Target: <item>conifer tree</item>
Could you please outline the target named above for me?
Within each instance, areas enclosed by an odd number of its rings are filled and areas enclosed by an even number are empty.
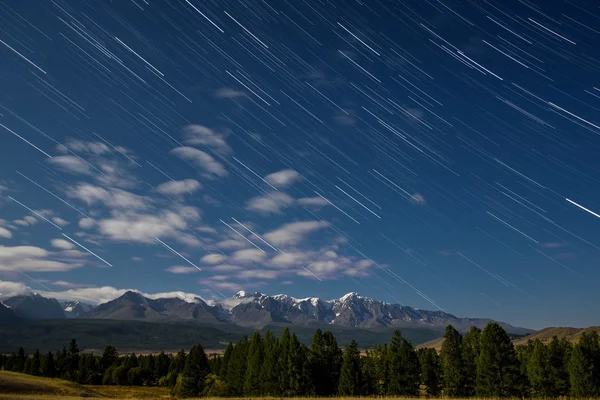
[[[168,356],[163,352],[162,350],[156,358],[155,365],[155,375],[158,380],[162,377],[166,376],[168,373],[170,361]]]
[[[264,354],[263,343],[259,333],[255,332],[251,338],[248,350],[247,365],[245,377],[244,387],[243,391],[246,396],[256,396],[260,394],[260,385],[259,378],[261,366],[263,362]]]
[[[277,340],[272,333],[273,332],[267,330],[264,337],[264,360],[260,368],[259,378],[261,395],[266,396],[276,396],[279,392],[279,366],[278,362],[279,350],[279,345]]]
[[[389,348],[388,363],[389,363],[387,393],[390,395],[415,396],[419,393],[420,369],[416,353],[411,345],[401,334],[399,330],[395,330]]]
[[[326,364],[327,362],[325,353],[326,351],[321,329],[317,329],[313,336],[311,344],[309,348],[309,353],[308,357],[309,361],[311,376],[311,380],[313,384],[313,391],[316,396],[321,396],[325,395],[329,377],[327,373],[328,366]]]
[[[553,392],[551,386],[552,385],[550,373],[549,355],[546,346],[539,339],[535,339],[532,344],[532,352],[528,358],[527,367],[527,375],[531,389],[531,395],[538,397],[552,397]]]
[[[464,366],[464,396],[471,396],[475,395],[476,378],[477,370],[477,361],[480,351],[480,342],[481,330],[474,326],[464,335],[462,342],[462,355]]]
[[[491,322],[487,324],[482,333],[480,343],[480,354],[477,361],[477,377],[476,392],[479,397],[508,397],[520,395],[521,381],[520,367],[518,361],[515,349],[507,333],[498,323]]]
[[[41,360],[40,355],[39,349],[37,349],[34,353],[31,358],[31,362],[28,370],[27,373],[31,375],[40,375]]]
[[[444,381],[444,395],[451,397],[460,397],[465,395],[465,368],[463,356],[462,337],[458,331],[451,325],[447,325],[440,353],[440,362],[443,373]]]
[[[373,395],[377,394],[377,371],[375,357],[373,356],[374,352],[367,349],[366,355],[361,358],[361,368],[362,384],[360,392],[361,396],[366,396]]]
[[[324,385],[322,388],[324,397],[333,395],[337,392],[339,383],[342,361],[342,351],[339,347],[335,337],[331,331],[326,331],[323,336],[324,354],[325,366],[326,368],[323,372],[326,378],[324,381]]]
[[[339,396],[358,396],[360,393],[362,384],[362,380],[360,362],[360,353],[357,342],[353,340],[346,348],[343,354],[343,359],[338,389]]]
[[[228,364],[227,385],[230,396],[242,396],[245,380],[245,375],[247,367],[247,363],[249,346],[249,342],[247,337],[245,337],[236,343],[233,350],[231,358]]]
[[[569,371],[571,390],[572,397],[596,397],[599,393],[599,379],[598,370],[600,367],[598,360],[600,353],[600,345],[597,333],[593,331],[590,333],[584,332],[581,337],[579,342],[574,346],[569,363]]]
[[[49,352],[41,359],[40,372],[41,376],[52,378],[56,376],[56,366],[54,357],[52,353],[53,352]]]
[[[566,338],[560,339],[556,336],[554,336],[548,345],[548,357],[550,378],[549,379],[552,384],[552,397],[568,396],[570,390],[569,375],[567,367],[568,361],[572,347],[571,343]]]
[[[178,376],[174,391],[177,396],[182,398],[193,397],[197,397],[204,390],[205,378],[209,372],[208,359],[201,344],[195,344],[190,350],[187,356],[185,365],[180,375]]]
[[[304,390],[306,390],[307,378],[304,373],[308,372],[307,365],[308,361],[306,355],[306,350],[304,350],[294,332],[290,337],[287,355],[288,355],[287,366],[287,370],[289,379],[289,383],[287,393],[288,396],[300,396],[304,394]]]
[[[223,355],[221,365],[220,372],[219,370],[218,374],[222,380],[225,380],[227,376],[228,366],[233,350],[233,345],[230,341]]]
[[[441,368],[438,354],[434,348],[423,348],[418,351],[419,361],[421,369],[421,383],[425,388],[427,395],[432,396],[439,396],[441,389]]]
[[[104,350],[102,355],[100,359],[100,368],[104,371],[110,367],[112,365],[118,360],[118,353],[115,347],[111,345],[107,345]]]
[[[284,395],[289,392],[290,384],[289,361],[289,356],[290,342],[291,336],[288,328],[286,327],[283,331],[281,336],[280,343],[279,360],[278,362],[280,366],[279,371],[279,394]]]
[[[13,368],[13,371],[18,372],[24,372],[25,370],[26,356],[23,347],[20,347],[17,353],[15,364]]]
[[[376,394],[380,396],[384,396],[388,393],[389,371],[389,349],[387,343],[382,346],[376,346],[374,353],[376,367],[377,379],[377,387]]]

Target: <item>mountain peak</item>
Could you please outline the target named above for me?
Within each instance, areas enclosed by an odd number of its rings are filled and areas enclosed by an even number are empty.
[[[235,296],[233,297],[240,299],[257,298],[261,297],[266,296],[266,295],[260,292],[250,293],[242,290],[238,292],[237,292]]]
[[[348,299],[351,299],[360,297],[359,293],[355,292],[350,292],[340,298],[339,301],[343,301],[342,302]]]

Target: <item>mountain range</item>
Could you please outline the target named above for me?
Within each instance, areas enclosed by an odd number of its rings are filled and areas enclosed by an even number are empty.
[[[176,297],[151,299],[133,291],[129,291],[115,299],[95,306],[77,301],[59,303],[56,299],[44,297],[34,293],[12,297],[3,300],[5,318],[20,318],[26,320],[61,319],[68,318],[122,320],[166,323],[193,322],[204,324],[233,324],[241,327],[258,329],[273,325],[325,325],[349,328],[375,329],[380,328],[410,328],[442,331],[450,324],[463,333],[472,326],[483,328],[491,319],[479,318],[461,318],[445,312],[422,310],[402,305],[383,302],[351,292],[338,299],[326,301],[315,297],[299,299],[282,294],[271,296],[259,292],[253,293],[239,292],[232,297],[217,301],[198,298],[186,299]],[[513,335],[525,335],[534,331],[526,328],[515,327],[505,323],[500,324]]]

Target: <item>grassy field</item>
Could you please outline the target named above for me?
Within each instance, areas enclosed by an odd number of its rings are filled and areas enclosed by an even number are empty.
[[[170,399],[168,388],[129,387],[117,386],[88,386],[57,379],[51,379],[4,371],[0,371],[0,400],[25,399],[38,400],[62,399],[60,400],[81,399],[129,399],[131,400]]]

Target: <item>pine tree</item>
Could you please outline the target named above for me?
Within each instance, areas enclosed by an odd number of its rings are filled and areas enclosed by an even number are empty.
[[[261,366],[259,375],[260,391],[262,396],[276,396],[279,392],[279,366],[278,362],[279,346],[278,341],[270,331],[266,331],[264,338],[264,360]]]
[[[174,392],[177,396],[183,398],[192,397],[196,397],[204,391],[205,378],[208,374],[209,371],[208,360],[203,348],[200,344],[196,344],[191,348],[189,353],[187,356],[185,365],[177,380]]]
[[[551,397],[556,397],[567,396],[570,390],[569,375],[567,368],[568,360],[572,347],[571,343],[566,338],[560,339],[556,336],[554,336],[548,345],[548,357],[550,378],[549,379],[552,384],[552,392]]]
[[[163,352],[162,350],[156,358],[155,367],[155,374],[156,378],[160,380],[160,378],[164,377],[168,374],[169,366],[170,361],[168,356]]]
[[[597,333],[593,331],[590,333],[584,332],[581,337],[579,342],[574,346],[569,363],[569,371],[571,390],[572,397],[594,397],[598,396],[600,389],[598,372],[599,368],[600,345]]]
[[[329,377],[326,372],[328,366],[326,365],[325,346],[321,329],[317,329],[313,336],[311,344],[309,348],[309,353],[308,357],[309,361],[311,376],[311,380],[313,383],[313,391],[316,396],[321,396],[325,395]]]
[[[36,375],[36,376],[40,375],[40,371],[41,363],[40,353],[38,349],[37,348],[31,358],[31,362],[28,370],[27,373],[31,375]]]
[[[79,364],[79,349],[77,344],[76,339],[73,338],[69,344],[69,351],[67,357],[67,366],[66,364],[67,369],[65,374],[65,378],[69,380],[75,380],[76,378],[78,368]]]
[[[519,390],[521,386],[521,379],[520,368],[514,347],[507,333],[498,323],[492,322],[487,324],[482,333],[480,343],[480,354],[477,361],[477,379],[476,392],[479,397],[508,397],[520,395]]]
[[[419,362],[421,369],[421,383],[425,388],[427,395],[432,396],[439,396],[441,389],[441,381],[442,375],[439,357],[435,349],[431,348],[423,348],[418,351]]]
[[[465,395],[465,368],[463,356],[462,337],[458,331],[451,325],[447,325],[440,353],[440,362],[444,378],[444,395],[451,397],[460,397]]]
[[[279,371],[279,395],[285,395],[289,392],[290,384],[289,361],[289,356],[290,342],[291,336],[288,328],[287,327],[283,330],[280,341],[279,362],[278,362],[280,366]]]
[[[18,372],[24,372],[25,370],[26,356],[23,347],[20,347],[17,353],[16,360],[15,364],[13,368],[13,371]]]
[[[256,396],[260,394],[260,383],[259,378],[261,366],[263,362],[264,354],[263,343],[259,333],[255,332],[251,338],[248,352],[247,365],[244,386],[244,395],[249,396]]]
[[[223,355],[220,370],[218,374],[222,380],[225,380],[227,376],[228,366],[230,360],[233,352],[233,345],[230,341]]]
[[[546,345],[537,339],[532,342],[533,349],[528,359],[527,368],[527,374],[533,396],[540,397],[552,397],[551,381],[549,360],[549,356]]]
[[[56,365],[54,357],[52,353],[53,352],[49,352],[42,358],[40,368],[40,373],[42,376],[52,378],[56,376]]]
[[[419,391],[420,369],[417,356],[412,346],[401,334],[398,329],[393,334],[391,343],[389,347],[388,362],[389,363],[387,393],[388,395],[417,396]]]
[[[290,337],[287,355],[288,355],[287,366],[289,381],[287,395],[292,396],[302,396],[304,387],[306,380],[305,376],[307,360],[300,343],[297,338],[294,332]]]
[[[361,358],[361,366],[362,384],[360,392],[361,396],[368,396],[377,394],[377,374],[376,361],[374,356],[374,352],[367,350],[366,355]]]
[[[249,346],[249,342],[247,337],[245,337],[236,343],[233,350],[231,358],[228,364],[227,385],[230,396],[243,396],[243,389],[245,381],[245,375],[247,367],[247,362]]]
[[[357,342],[353,340],[346,348],[343,354],[343,362],[342,364],[338,390],[339,395],[344,396],[359,396],[362,384],[362,380],[360,364],[360,353]]]
[[[331,331],[326,331],[323,336],[324,352],[325,368],[323,372],[326,379],[322,388],[324,396],[332,396],[337,392],[339,383],[342,361],[342,351],[339,347],[335,337]]]
[[[477,370],[477,361],[480,351],[480,342],[481,330],[474,326],[464,335],[462,342],[462,354],[464,369],[464,396],[471,396],[475,395],[476,378]]]
[[[377,385],[376,394],[380,396],[384,396],[388,393],[389,371],[389,352],[388,345],[384,344],[383,346],[376,346],[374,353],[376,367],[377,381]]]
[[[111,345],[107,345],[104,350],[102,355],[100,359],[100,367],[104,373],[105,369],[106,370],[118,360],[118,353],[115,347]]]

